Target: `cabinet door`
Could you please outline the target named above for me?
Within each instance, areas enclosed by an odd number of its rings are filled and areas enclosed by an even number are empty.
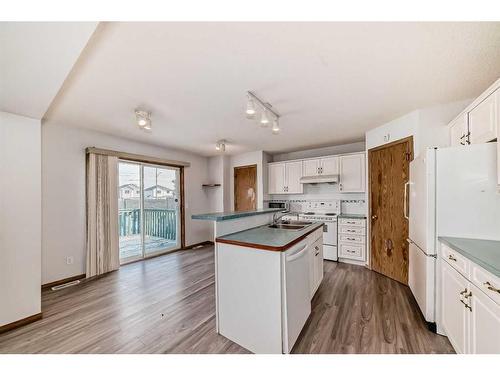
[[[315,247],[314,249],[315,245],[316,244],[312,243],[309,246],[309,278],[310,298],[312,299],[315,293],[316,288],[315,287],[316,282],[315,281]]]
[[[460,117],[450,124],[450,142],[451,146],[465,145],[468,144],[468,114],[466,113]]]
[[[462,295],[468,291],[469,282],[455,270],[447,263],[441,261],[442,279],[441,308],[441,314],[442,324],[448,338],[457,352],[462,353],[468,353],[467,343],[468,339],[468,329],[469,311],[461,300]]]
[[[285,168],[286,172],[285,173],[286,178],[285,179],[285,192],[291,194],[299,194],[303,193],[303,186],[300,182],[302,175],[302,160],[297,162],[290,162],[285,164]]]
[[[321,159],[312,159],[310,160],[304,160],[303,163],[303,172],[304,176],[316,176],[319,174],[320,160]]]
[[[365,153],[359,153],[350,155],[340,156],[340,176],[339,191],[344,192],[365,192]]]
[[[313,247],[314,255],[314,279],[315,291],[317,290],[323,279],[324,274],[323,265],[323,246],[322,239],[318,239],[320,240],[316,241]]]
[[[339,173],[339,157],[330,157],[326,158],[322,158],[321,160],[320,171],[322,175],[335,175]]]
[[[497,304],[479,289],[472,284],[471,289],[472,294],[468,299],[471,306],[470,337],[470,353],[477,354],[500,354],[500,305]]]
[[[469,113],[469,121],[470,143],[474,144],[479,143],[485,143],[497,138],[498,115],[498,101],[499,91],[497,90],[484,100]]]
[[[268,194],[285,194],[285,165],[281,163],[277,164],[269,164],[268,167],[269,176],[268,181]]]

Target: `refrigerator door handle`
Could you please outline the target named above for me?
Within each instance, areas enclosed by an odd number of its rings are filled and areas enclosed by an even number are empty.
[[[404,186],[404,204],[403,208],[404,212],[404,217],[407,219],[409,219],[408,206],[407,202],[408,200],[408,189],[407,189],[410,183],[411,182],[406,182]]]

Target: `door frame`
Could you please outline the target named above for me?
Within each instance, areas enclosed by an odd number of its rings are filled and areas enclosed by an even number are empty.
[[[254,189],[256,197],[256,209],[258,206],[257,198],[258,194],[257,187],[258,172],[258,168],[257,164],[249,164],[251,165],[247,165],[237,166],[233,167],[233,194],[234,198],[233,203],[233,208],[236,212],[236,200],[237,196],[236,191],[237,187],[236,182],[236,170],[241,169],[243,169],[253,167],[255,168],[255,184]]]
[[[373,231],[372,218],[372,213],[371,198],[372,194],[371,175],[371,156],[374,152],[400,144],[409,141],[410,163],[414,158],[414,148],[413,135],[411,135],[406,137],[372,148],[368,150],[367,167],[367,178],[368,194],[367,198],[368,206],[368,215],[367,219],[368,223],[367,228],[368,228],[367,239],[369,252],[369,256],[367,256],[367,268],[372,269],[372,235]]]
[[[172,252],[184,249],[186,248],[185,243],[185,201],[184,172],[184,166],[167,163],[147,161],[148,160],[142,160],[135,157],[133,158],[122,157],[118,156],[118,163],[122,162],[126,163],[135,164],[140,166],[141,196],[140,200],[141,224],[141,240],[144,247],[143,214],[144,201],[143,180],[144,166],[153,167],[164,167],[177,168],[179,171],[179,196],[180,200],[179,211],[179,231],[180,237],[179,246],[168,250],[155,252],[146,256],[143,247],[143,256],[139,258],[132,258],[129,260],[119,264],[123,265],[152,258]]]

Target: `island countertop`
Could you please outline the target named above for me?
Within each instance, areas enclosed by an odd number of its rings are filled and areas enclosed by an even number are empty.
[[[499,277],[500,277],[500,241],[475,239],[450,237],[438,237],[438,240],[455,250],[473,262],[482,267],[486,270]]]
[[[282,211],[284,210],[281,208],[268,208],[264,209],[260,209],[248,211],[235,211],[217,212],[201,214],[195,214],[191,216],[192,219],[214,221],[221,221],[237,219],[245,217],[266,214]]]
[[[272,251],[284,251],[302,240],[308,235],[323,226],[324,224],[320,222],[316,222],[299,230],[279,229],[271,228],[267,225],[265,225],[242,231],[223,236],[216,238],[216,242]]]

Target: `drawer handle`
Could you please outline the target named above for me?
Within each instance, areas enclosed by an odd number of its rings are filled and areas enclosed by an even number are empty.
[[[318,256],[319,255],[319,251],[315,253],[315,256]]]
[[[495,292],[500,293],[500,289],[499,289],[495,287],[489,282],[488,281],[484,283],[484,286],[488,287],[486,288],[488,289]]]
[[[448,259],[456,262],[457,260],[454,256],[450,254],[449,256],[448,254]]]
[[[315,250],[319,250],[319,247],[317,246],[315,246]]]
[[[348,237],[345,239],[352,241],[356,241],[356,239],[354,238]]]
[[[461,299],[460,302],[464,304],[465,308],[468,308],[471,312],[472,310],[472,309],[470,305],[469,305]]]
[[[459,295],[463,295],[467,293],[467,288],[465,289],[459,293],[461,294]]]
[[[355,233],[357,231],[348,229],[346,231],[351,233]]]
[[[356,224],[356,222],[350,221],[346,221],[347,224]]]

